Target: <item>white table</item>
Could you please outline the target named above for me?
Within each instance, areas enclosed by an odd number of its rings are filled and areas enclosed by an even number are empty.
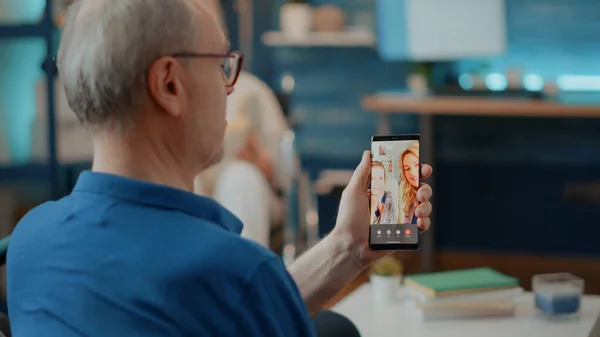
[[[401,301],[385,307],[377,307],[373,304],[371,284],[367,283],[354,291],[331,309],[347,317],[358,327],[362,337],[390,337],[394,336],[409,337],[587,337],[593,326],[600,311],[600,296],[584,296],[582,304],[582,309],[579,318],[571,321],[549,321],[537,315],[533,306],[533,298],[531,294],[527,293],[515,300],[518,302],[516,316],[499,318],[482,318],[430,321],[424,322],[414,317],[405,302]],[[407,297],[404,293],[401,297]]]

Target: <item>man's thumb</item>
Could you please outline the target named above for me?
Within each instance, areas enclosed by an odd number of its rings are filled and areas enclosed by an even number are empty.
[[[371,162],[371,151],[364,151],[361,161],[355,170],[350,181],[349,186],[363,190],[367,191],[366,190],[368,187],[368,182],[370,174]]]

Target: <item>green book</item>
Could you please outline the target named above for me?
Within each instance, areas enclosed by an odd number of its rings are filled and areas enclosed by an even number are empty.
[[[416,289],[426,294],[431,297],[436,297],[471,293],[508,288],[519,287],[519,279],[501,273],[493,269],[487,267],[477,268],[438,272],[406,276],[405,281],[405,285]]]

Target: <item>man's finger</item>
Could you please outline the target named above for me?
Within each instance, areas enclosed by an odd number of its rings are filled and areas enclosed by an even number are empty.
[[[370,171],[371,165],[371,155],[370,151],[364,151],[361,161],[355,170],[352,176],[348,187],[353,188],[359,189],[363,191],[367,190],[369,182]]]
[[[417,207],[415,211],[415,215],[420,218],[430,217],[429,216],[432,211],[432,206],[430,202],[424,202]]]
[[[417,224],[419,228],[423,231],[425,231],[429,229],[430,225],[430,218],[426,217],[428,218],[418,218],[417,220]]]
[[[431,186],[425,183],[423,183],[417,192],[417,200],[420,202],[426,202],[430,200],[433,192]]]
[[[421,167],[421,179],[425,179],[432,175],[433,170],[431,166],[427,164],[422,164]]]

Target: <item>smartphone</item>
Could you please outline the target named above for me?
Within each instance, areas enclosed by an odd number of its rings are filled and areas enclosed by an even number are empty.
[[[371,250],[420,250],[420,231],[417,225],[416,209],[419,204],[416,194],[421,182],[420,155],[420,134],[415,134],[402,135],[374,136],[371,142],[370,202],[370,208],[369,245]]]

